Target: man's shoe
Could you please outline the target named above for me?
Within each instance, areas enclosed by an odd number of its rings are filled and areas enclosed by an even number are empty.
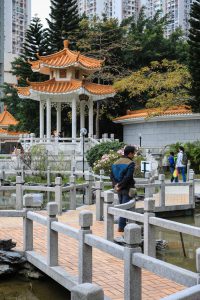
[[[124,232],[124,229],[118,228],[118,232]]]

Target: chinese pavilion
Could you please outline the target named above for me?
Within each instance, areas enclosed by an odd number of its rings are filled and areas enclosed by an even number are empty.
[[[95,101],[115,96],[115,92],[112,86],[93,83],[86,79],[91,74],[101,69],[102,65],[104,61],[88,57],[83,55],[79,52],[73,51],[69,49],[69,43],[66,39],[64,42],[64,49],[56,53],[45,56],[38,56],[38,60],[28,62],[31,64],[33,72],[49,75],[49,80],[42,82],[28,82],[29,86],[27,87],[17,87],[18,95],[22,98],[29,98],[40,102],[40,138],[44,138],[44,109],[46,106],[46,136],[49,140],[51,136],[51,111],[52,107],[55,107],[57,112],[56,114],[57,118],[56,131],[61,132],[61,111],[63,106],[67,103],[71,106],[72,112],[72,139],[75,140],[77,132],[77,113],[78,105],[80,108],[80,128],[85,127],[85,105],[87,105],[89,110],[89,122],[88,126],[89,132],[89,137],[93,137],[93,104]]]

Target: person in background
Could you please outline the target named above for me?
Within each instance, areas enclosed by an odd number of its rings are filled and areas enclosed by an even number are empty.
[[[176,168],[178,169],[178,173],[182,175],[182,178],[183,182],[186,182],[186,171],[187,161],[187,157],[183,147],[181,145],[179,148],[178,156],[177,154]]]
[[[169,165],[170,173],[172,177],[171,178],[171,182],[173,182],[175,178],[174,178],[173,174],[175,169],[175,163],[174,152],[170,152],[170,154],[168,158]]]
[[[135,168],[135,164],[132,160],[136,152],[136,148],[133,146],[126,146],[124,150],[124,157],[120,158],[112,165],[111,170],[111,178],[113,186],[115,190],[118,194],[118,196],[120,204],[127,203],[125,202],[131,201],[129,200],[133,198],[129,195],[129,190],[135,186],[135,181],[133,177],[133,175]],[[126,219],[120,217],[119,220],[118,232],[124,232],[124,228],[126,225]]]

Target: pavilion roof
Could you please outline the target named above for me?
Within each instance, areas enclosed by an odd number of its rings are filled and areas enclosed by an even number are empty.
[[[7,111],[6,106],[4,110],[0,115],[0,127],[7,127],[11,125],[17,125],[19,122]]]
[[[86,92],[87,94],[94,95],[105,96],[109,95],[109,97],[114,96],[115,92],[114,88],[112,86],[108,85],[103,85],[92,83],[88,81],[84,80],[82,81],[73,79],[69,81],[56,81],[54,77],[53,79],[48,80],[43,82],[27,82],[31,85],[28,87],[17,87],[18,92],[19,96],[24,97],[31,97],[31,92],[36,92],[40,94],[52,94],[56,95],[61,94],[68,94],[76,92],[79,93]]]
[[[104,61],[105,60],[99,60],[89,57],[83,55],[76,51],[73,51],[68,48],[69,47],[69,43],[66,39],[64,42],[64,49],[60,51],[50,55],[44,56],[37,55],[39,59],[40,60],[34,61],[29,61],[29,62],[32,66],[32,70],[38,72],[45,73],[43,74],[48,74],[49,70],[49,68],[59,68],[57,69],[66,68],[71,66],[75,66],[83,69],[96,71],[100,69],[101,68]]]
[[[12,131],[8,131],[10,130],[0,128],[0,135],[15,136],[20,136],[18,135],[23,134],[26,132],[21,132],[17,131],[19,132]]]
[[[150,117],[162,116],[179,115],[187,115],[187,114],[191,115],[192,113],[191,107],[186,105],[181,105],[183,106],[177,106],[171,107],[165,110],[164,110],[160,108],[145,109],[137,110],[132,111],[128,110],[126,115],[116,118],[113,121],[115,122],[132,119],[142,119]]]

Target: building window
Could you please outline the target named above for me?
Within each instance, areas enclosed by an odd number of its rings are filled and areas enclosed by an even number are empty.
[[[67,72],[66,74],[66,70],[62,69],[64,70],[60,70],[59,72],[60,76],[60,78],[66,78]]]

